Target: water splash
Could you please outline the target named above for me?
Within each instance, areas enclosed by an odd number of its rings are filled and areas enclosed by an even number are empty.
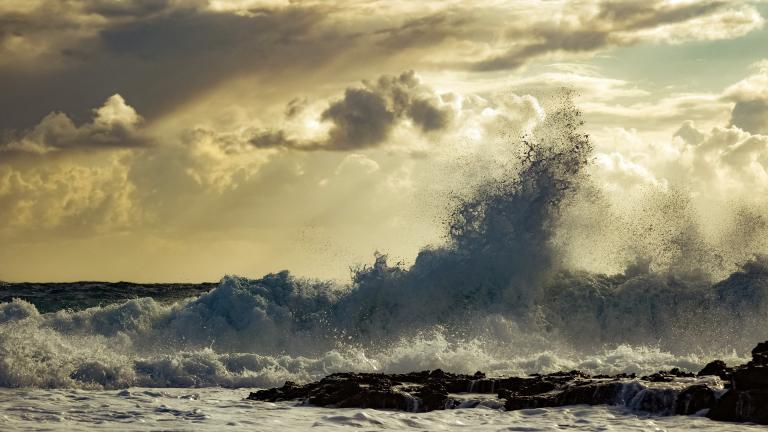
[[[583,133],[580,113],[566,97],[529,133],[508,144],[516,162],[501,176],[491,176],[457,204],[447,219],[447,244],[422,250],[410,268],[389,264],[385,255],[377,255],[374,264],[357,269],[349,286],[297,278],[286,271],[251,280],[227,275],[211,292],[167,305],[147,297],[80,311],[39,312],[23,300],[0,304],[0,386],[80,387],[171,386],[263,386],[280,384],[285,380],[304,381],[334,372],[353,370],[395,372],[434,368],[470,373],[480,368],[491,374],[543,372],[577,368],[593,373],[648,372],[675,367],[694,370],[715,357],[735,359],[768,333],[768,259],[758,256],[718,282],[710,271],[700,271],[711,255],[692,224],[678,217],[665,241],[676,248],[662,260],[647,253],[652,247],[641,248],[624,271],[614,276],[575,270],[566,267],[559,233],[566,228],[562,216],[592,187],[587,174],[592,150],[588,135]],[[660,203],[674,215],[686,214],[672,202]]]

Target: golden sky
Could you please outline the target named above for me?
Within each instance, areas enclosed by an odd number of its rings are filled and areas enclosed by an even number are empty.
[[[408,263],[423,245],[441,243],[443,216],[453,197],[467,191],[509,155],[510,138],[526,132],[546,115],[547,101],[563,87],[574,89],[596,149],[592,174],[595,184],[628,219],[636,210],[629,204],[656,193],[683,193],[712,233],[738,207],[738,217],[761,216],[768,185],[768,3],[760,1],[603,1],[519,0],[438,1],[362,0],[338,1],[183,0],[3,0],[0,9],[0,281],[91,280],[180,281],[218,280],[224,274],[255,276],[287,268],[300,275],[344,279],[353,265],[370,262],[376,250]],[[611,269],[609,260],[573,253],[574,266]],[[584,227],[572,230],[568,241],[579,246],[596,234]]]

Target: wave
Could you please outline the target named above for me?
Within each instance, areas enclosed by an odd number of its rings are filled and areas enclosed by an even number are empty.
[[[566,97],[534,130],[509,147],[518,162],[501,176],[493,175],[457,204],[447,218],[446,245],[422,249],[412,266],[390,265],[385,255],[377,254],[374,264],[356,269],[350,285],[298,278],[285,271],[254,279],[226,275],[212,291],[169,304],[146,297],[78,311],[65,310],[43,313],[22,299],[0,304],[0,386],[119,388],[129,386],[274,386],[286,380],[304,382],[329,373],[349,370],[395,372],[437,368],[466,373],[481,369],[490,374],[520,374],[578,368],[591,373],[649,372],[677,367],[694,371],[715,357],[741,362],[750,348],[768,332],[768,259],[758,254],[721,279],[714,278],[709,254],[687,228],[666,243],[678,245],[677,258],[663,262],[639,253],[622,273],[611,275],[575,270],[564,264],[560,233],[567,228],[563,216],[591,186],[588,174],[592,149],[588,136],[581,132],[581,114]]]

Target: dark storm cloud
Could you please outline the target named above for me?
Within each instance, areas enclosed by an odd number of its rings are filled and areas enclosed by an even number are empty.
[[[333,124],[328,141],[331,147],[338,149],[354,149],[374,146],[386,139],[395,122],[396,113],[388,109],[386,100],[382,95],[368,89],[357,89],[351,88],[346,90],[344,98],[330,105],[328,109],[323,112],[321,119],[325,121],[329,121]]]
[[[768,60],[765,59],[753,65],[753,74],[726,89],[723,99],[734,104],[731,113],[730,124],[752,134],[759,134],[768,135]]]
[[[31,11],[0,13],[0,129],[27,129],[52,110],[66,112],[78,122],[88,118],[88,110],[113,93],[120,93],[151,121],[229,79],[251,74],[270,81],[272,88],[310,82],[314,74],[330,65],[348,76],[380,66],[382,71],[424,66],[487,71],[513,69],[554,52],[591,53],[610,46],[635,43],[645,37],[642,32],[664,25],[674,25],[734,9],[749,8],[748,4],[713,1],[673,4],[656,1],[637,0],[594,4],[588,2],[554,3],[544,11],[526,7],[475,6],[434,4],[423,7],[381,4],[383,14],[371,14],[372,5],[290,2],[286,5],[236,11],[214,11],[207,0],[47,0]],[[443,119],[419,101],[413,109],[413,121],[426,130],[439,127]],[[356,145],[374,141],[343,125],[344,115],[334,117],[329,113],[328,122],[338,123],[337,140]],[[745,24],[732,16],[723,15],[724,26]],[[741,20],[754,19],[747,12]],[[705,40],[709,29],[700,30]],[[386,121],[379,133],[387,132]],[[726,30],[719,37],[730,37]]]
[[[764,99],[737,101],[732,111],[730,123],[745,131],[755,134],[761,134],[768,135],[768,100]]]
[[[450,108],[439,106],[438,96],[421,84],[414,71],[407,71],[398,76],[384,75],[374,82],[363,81],[363,88],[347,88],[342,98],[332,102],[321,114],[320,120],[331,123],[331,127],[327,139],[317,142],[304,142],[287,138],[285,131],[268,131],[259,133],[251,139],[250,143],[259,148],[277,147],[292,148],[304,150],[333,150],[337,151],[352,150],[374,147],[382,144],[386,141],[394,127],[403,120],[409,119],[424,132],[436,131],[447,127],[452,117]]]
[[[0,107],[11,107],[0,118],[0,129],[29,127],[45,114],[53,110],[69,112],[76,118],[85,118],[89,108],[113,93],[121,93],[144,115],[153,118],[222,81],[246,73],[296,72],[321,65],[330,60],[354,39],[348,36],[343,37],[331,29],[318,29],[325,18],[324,9],[317,7],[294,7],[252,10],[246,15],[211,11],[193,7],[188,3],[135,1],[129,2],[100,2],[88,5],[84,13],[99,14],[107,18],[107,24],[92,34],[66,41],[45,59],[32,64],[9,64],[0,68]],[[52,18],[52,27],[47,27],[49,13],[41,10],[25,16],[0,17],[0,21],[12,20],[25,29],[13,29],[9,31],[24,34],[36,29],[44,33],[48,44],[56,41],[56,27],[73,24],[77,17]]]
[[[447,110],[438,108],[428,100],[424,99],[417,99],[412,102],[408,111],[408,115],[413,121],[417,125],[425,132],[442,129],[446,127],[451,118],[451,112]]]

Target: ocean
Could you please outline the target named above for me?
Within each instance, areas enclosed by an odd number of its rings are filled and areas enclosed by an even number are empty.
[[[435,369],[470,374],[480,370],[493,377],[578,369],[591,374],[648,373],[675,368],[696,372],[716,357],[732,365],[748,362],[750,349],[768,336],[768,259],[758,254],[726,271],[710,271],[709,250],[689,231],[671,232],[669,242],[681,252],[662,262],[640,254],[621,273],[605,274],[565,267],[558,242],[560,215],[590,182],[584,171],[592,159],[588,137],[578,132],[578,112],[567,106],[547,117],[535,139],[522,140],[518,167],[507,175],[490,178],[446,216],[446,244],[422,249],[411,266],[390,263],[386,255],[377,254],[373,264],[357,268],[349,283],[303,278],[284,270],[257,279],[225,275],[218,284],[111,284],[92,282],[65,284],[1,284],[0,293],[0,430],[223,430],[389,429],[442,430],[747,430],[751,426],[712,422],[701,415],[681,417],[644,412],[630,405],[536,409],[506,412],[492,402],[469,408],[419,413],[320,408],[243,400],[251,390],[281,385],[286,381],[307,382],[335,372],[405,372]]]

